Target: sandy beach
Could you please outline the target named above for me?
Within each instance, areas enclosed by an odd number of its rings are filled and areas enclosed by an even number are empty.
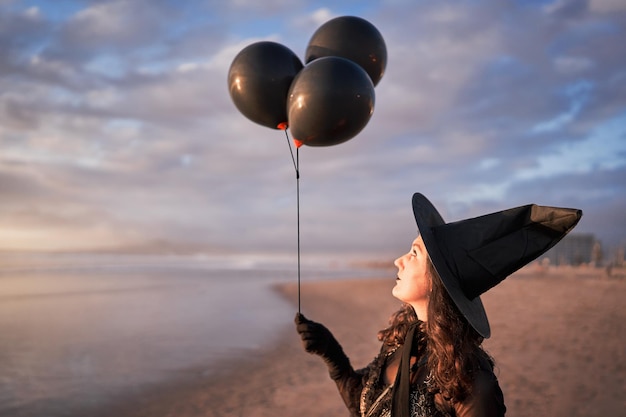
[[[626,279],[607,278],[603,273],[572,271],[546,271],[527,269],[514,275],[482,297],[492,325],[492,336],[484,345],[497,361],[497,374],[505,396],[507,417],[548,416],[554,417],[591,416],[626,416]],[[348,416],[322,361],[302,350],[293,326],[276,329],[276,346],[263,354],[252,350],[250,355],[222,365],[220,371],[212,377],[205,376],[202,369],[192,369],[170,384],[128,393],[128,400],[112,408],[88,413],[95,416],[172,417],[211,416],[255,417],[284,416],[312,417],[319,416]],[[373,358],[380,346],[375,333],[386,324],[389,316],[400,304],[390,294],[394,278],[380,279],[304,282],[301,287],[302,311],[308,318],[321,322],[331,329],[356,367],[363,367]],[[276,289],[290,300],[297,301],[297,285],[287,284]]]

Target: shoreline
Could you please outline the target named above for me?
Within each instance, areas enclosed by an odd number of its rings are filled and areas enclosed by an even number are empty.
[[[547,415],[558,417],[620,415],[626,407],[626,323],[626,281],[565,276],[561,274],[538,275],[526,272],[516,274],[482,296],[491,323],[493,336],[483,344],[496,361],[496,372],[505,396],[508,417]],[[226,361],[210,376],[204,376],[205,367],[197,367],[181,373],[181,377],[164,384],[128,393],[124,401],[82,415],[133,417],[249,416],[262,417],[279,415],[311,417],[348,414],[322,361],[317,357],[304,352],[291,321],[277,329],[273,346],[260,351],[250,350],[250,356]],[[376,338],[377,331],[386,326],[389,315],[401,304],[389,294],[395,282],[388,279],[351,279],[303,282],[301,286],[302,313],[310,319],[324,323],[339,340],[355,368],[363,367],[375,356],[380,346]],[[297,310],[297,287],[295,283],[274,285],[274,289],[294,305],[294,317]]]
[[[285,325],[276,330],[275,341],[270,347],[259,350],[250,350],[251,357],[227,359],[207,376],[203,376],[204,367],[200,366],[180,373],[184,375],[180,378],[129,393],[122,399],[101,410],[84,410],[83,415],[106,417],[113,415],[120,417],[189,417],[194,416],[211,417],[236,416],[267,417],[279,415],[290,416],[308,416],[347,415],[347,411],[321,360],[303,350],[292,322],[297,310],[297,285],[293,283],[272,285],[274,291],[294,306],[293,314]],[[360,355],[351,352],[347,353],[355,367],[365,366],[375,355],[379,347],[376,332],[385,325],[388,318],[385,309],[373,309],[369,317],[378,316],[378,324],[370,323],[370,331],[354,332],[354,328],[360,328],[363,315],[353,314],[355,307],[336,302],[344,297],[346,291],[359,287],[355,292],[366,298],[373,290],[382,289],[390,291],[394,281],[387,279],[355,278],[351,279],[312,281],[302,283],[301,299],[302,313],[317,321],[325,321],[338,339],[349,339],[350,345],[359,346]],[[397,308],[400,302],[388,296],[387,303]]]

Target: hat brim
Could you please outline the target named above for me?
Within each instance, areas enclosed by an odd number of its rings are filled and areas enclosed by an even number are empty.
[[[433,228],[445,224],[445,222],[437,210],[433,205],[425,196],[420,193],[415,193],[412,199],[412,203],[414,215],[420,235],[421,235],[430,259],[434,267],[442,281],[448,293],[462,314],[470,324],[483,338],[490,338],[490,327],[486,313],[480,297],[469,299],[464,293],[448,264],[444,255],[440,249],[433,232]]]

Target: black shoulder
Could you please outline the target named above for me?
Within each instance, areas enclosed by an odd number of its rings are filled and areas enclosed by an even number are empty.
[[[498,382],[497,378],[493,372],[491,364],[486,369],[481,366],[474,374],[472,389],[464,401],[454,404],[457,417],[476,417],[480,416],[485,417],[500,417],[504,416],[506,409],[503,394]]]

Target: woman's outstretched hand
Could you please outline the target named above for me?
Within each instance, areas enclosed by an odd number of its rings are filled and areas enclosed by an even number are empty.
[[[300,313],[297,313],[295,319],[296,329],[302,340],[303,347],[306,352],[323,356],[326,354],[330,343],[334,342],[337,343],[331,332],[323,325],[319,323],[310,320]]]
[[[303,347],[306,352],[318,355],[323,358],[329,368],[329,372],[332,379],[336,379],[340,378],[342,373],[351,370],[351,366],[349,360],[343,351],[341,347],[330,331],[322,324],[309,320],[301,313],[297,313],[295,319],[296,329],[301,338]]]

